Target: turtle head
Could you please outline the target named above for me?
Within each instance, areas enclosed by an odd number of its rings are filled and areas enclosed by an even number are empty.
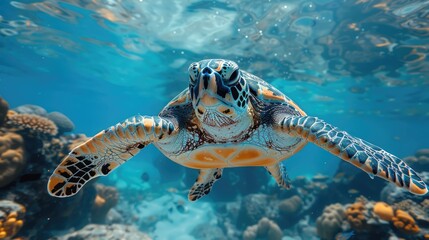
[[[241,72],[237,64],[232,61],[220,59],[209,59],[193,63],[189,66],[189,89],[195,113],[198,118],[204,125],[217,128],[227,127],[243,121],[243,118],[248,118],[248,102],[249,88],[245,79],[241,76]]]

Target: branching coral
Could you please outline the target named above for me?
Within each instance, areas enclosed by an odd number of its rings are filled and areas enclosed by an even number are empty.
[[[301,199],[298,195],[294,195],[296,196],[291,197],[280,202],[279,206],[279,210],[280,214],[285,215],[290,215],[288,216],[295,215],[302,209],[303,205],[303,203]]]
[[[0,239],[5,239],[5,238],[9,239],[16,235],[23,225],[23,221],[25,213],[25,207],[21,205],[11,201],[6,200],[2,200],[0,203]]]
[[[392,207],[386,203],[384,202],[376,202],[373,208],[373,212],[380,218],[383,220],[387,221],[391,221],[394,215],[394,212]]]
[[[96,185],[97,194],[95,199],[94,202],[92,210],[92,222],[97,223],[104,223],[107,215],[108,211],[118,203],[119,197],[118,191],[113,187],[109,187],[101,185],[97,184],[99,185]]]
[[[19,175],[23,169],[25,165],[25,159],[23,139],[21,136],[15,133],[0,133],[0,187],[3,187],[14,181]]]
[[[398,209],[397,211],[396,209],[395,215],[392,219],[393,225],[399,230],[407,234],[415,234],[419,232],[420,232],[420,230],[415,221],[413,217],[406,212],[402,210]]]
[[[318,236],[322,239],[333,239],[336,234],[341,231],[341,226],[343,221],[345,217],[343,206],[340,204],[333,204],[326,207],[325,208],[321,216],[318,217],[316,223]]]
[[[33,135],[37,137],[42,136],[40,137],[47,136],[54,136],[58,134],[58,129],[54,122],[53,122],[47,118],[33,114],[19,114],[13,111],[9,111],[7,116],[7,120],[6,125],[11,128],[15,129],[20,132],[29,133],[27,134]]]
[[[274,222],[264,217],[259,221],[256,225],[250,226],[244,231],[243,235],[243,239],[246,240],[266,239],[269,240],[281,240],[283,235],[283,234],[279,226]]]
[[[8,103],[2,98],[0,96],[0,126],[2,126],[6,117],[9,107]]]

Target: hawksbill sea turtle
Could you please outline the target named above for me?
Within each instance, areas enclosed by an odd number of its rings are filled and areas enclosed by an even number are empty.
[[[199,176],[187,195],[190,201],[194,201],[209,193],[215,181],[222,177],[223,167],[264,166],[281,187],[290,188],[290,182],[282,162],[299,151],[309,142],[313,143],[370,174],[387,180],[415,194],[422,195],[427,193],[428,189],[418,174],[399,158],[372,144],[349,134],[316,117],[308,116],[290,99],[278,90],[263,80],[239,68],[235,62],[221,59],[208,59],[190,64],[189,71],[189,86],[178,95],[156,116],[135,116],[102,131],[70,152],[55,170],[49,180],[47,187],[49,194],[56,197],[68,197],[74,195],[90,180],[99,176],[104,176],[137,154],[146,146],[152,143],[168,158],[181,165],[199,170]]]

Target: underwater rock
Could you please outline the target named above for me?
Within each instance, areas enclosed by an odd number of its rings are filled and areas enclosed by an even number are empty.
[[[390,183],[383,188],[380,194],[380,200],[392,205],[395,203],[400,202],[407,199],[411,199],[413,201],[417,203],[420,203],[428,197],[425,195],[417,195],[409,193],[408,191],[402,188],[397,187],[395,184]],[[419,175],[423,180],[425,183],[429,182],[429,172],[421,172]]]
[[[372,196],[379,196],[380,190],[387,185],[387,182],[380,178],[370,179],[367,173],[358,169],[354,166],[344,161],[340,161],[338,168],[333,178],[333,182],[330,186],[329,191],[330,196],[335,196],[337,202],[346,203],[352,201],[357,195]],[[369,181],[368,184],[362,184],[362,180]],[[335,190],[335,194],[331,192]]]
[[[1,200],[0,203],[0,239],[10,239],[16,235],[24,224],[25,211],[25,207],[20,204],[7,200]]]
[[[19,135],[15,133],[7,132],[0,132],[0,188],[5,186],[16,180],[24,169],[26,162],[25,152],[23,138]]]
[[[40,116],[46,117],[48,113],[47,112],[43,107],[37,105],[27,104],[26,105],[22,105],[15,108],[13,110],[18,113],[23,114],[34,114]]]
[[[342,223],[345,218],[345,213],[342,205],[337,203],[338,204],[333,204],[326,207],[325,208],[321,216],[317,218],[316,224],[317,228],[317,232],[318,236],[322,239],[327,239],[325,240],[333,239],[335,235],[341,231],[341,229]]]
[[[65,115],[59,112],[52,112],[47,115],[47,118],[54,122],[55,124],[58,128],[58,132],[61,136],[62,133],[71,132],[75,127],[73,122]]]
[[[256,225],[250,226],[244,231],[243,236],[243,240],[255,240],[259,239],[276,240],[281,240],[283,235],[283,234],[279,226],[274,222],[265,217],[259,221]]]
[[[119,198],[119,194],[116,188],[102,185],[100,184],[96,184],[95,186],[97,193],[92,209],[91,214],[91,219],[93,223],[101,224],[106,222],[106,217],[110,209],[114,207],[118,202]]]
[[[100,239],[107,240],[114,240],[131,239],[148,240],[152,239],[146,234],[137,230],[134,226],[124,225],[119,224],[107,225],[89,224],[82,229],[65,235],[56,237],[50,238],[50,240],[102,240]]]
[[[10,111],[8,113],[6,125],[7,127],[15,129],[15,131],[22,133],[28,134],[35,137],[42,138],[46,136],[54,136],[58,134],[58,129],[54,122],[45,117],[33,114],[22,114]]]
[[[2,126],[5,120],[7,113],[9,109],[9,105],[8,105],[7,101],[0,97],[0,126]]]
[[[414,156],[409,156],[405,158],[404,159],[404,160],[408,165],[414,169],[418,169],[420,171],[429,172],[429,149],[419,149]]]

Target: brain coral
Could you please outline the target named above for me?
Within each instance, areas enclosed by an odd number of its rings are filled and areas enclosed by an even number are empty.
[[[274,222],[264,217],[259,221],[256,225],[250,226],[244,231],[243,235],[243,239],[246,240],[266,239],[269,240],[281,240],[283,235],[283,234],[279,226]]]
[[[72,121],[65,115],[59,112],[52,112],[48,114],[47,118],[54,122],[55,124],[58,128],[59,133],[71,132],[75,127]]]
[[[316,222],[317,232],[318,236],[322,239],[333,239],[336,234],[341,231],[342,220],[343,221],[345,217],[343,207],[342,205],[337,203],[337,204],[328,205],[324,210],[321,216],[318,217]]]
[[[2,126],[6,117],[9,107],[8,103],[2,98],[0,96],[0,126]]]
[[[58,129],[56,125],[50,120],[44,117],[39,116],[34,114],[22,114],[14,113],[13,111],[9,111],[7,118],[7,126],[13,128],[17,129],[19,131],[25,132],[37,136],[54,136],[58,134]]]
[[[26,161],[25,161],[23,140],[21,136],[15,133],[7,132],[9,133],[4,133],[0,132],[0,187],[3,187],[15,180],[19,175],[23,169]]]
[[[18,233],[22,226],[25,213],[25,207],[21,205],[11,201],[6,200],[2,200],[0,203],[0,239],[10,239]]]
[[[292,197],[291,197],[280,202],[279,206],[279,210],[282,215],[294,215],[296,214],[302,209],[303,203],[300,197],[296,195]]]

